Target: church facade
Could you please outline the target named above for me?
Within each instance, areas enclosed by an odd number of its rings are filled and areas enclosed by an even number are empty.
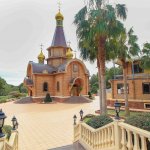
[[[41,52],[38,56],[38,63],[36,63],[32,61],[29,62],[27,68],[27,74],[24,80],[24,85],[27,87],[29,96],[31,96],[34,101],[38,101],[44,98],[48,92],[51,96],[58,98],[57,97],[79,96],[82,95],[87,95],[89,90],[89,72],[83,62],[75,57],[74,59],[72,50],[70,46],[67,46],[63,28],[63,22],[64,18],[60,11],[59,11],[55,17],[56,21],[56,27],[51,46],[47,48],[48,54],[48,58],[45,58],[41,48]]]

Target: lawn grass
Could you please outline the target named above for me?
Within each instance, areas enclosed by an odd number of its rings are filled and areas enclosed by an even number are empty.
[[[108,109],[107,111],[108,115],[113,116],[115,117],[116,113],[115,110],[111,109]],[[125,113],[124,109],[123,111],[122,109],[119,114],[120,117],[122,118],[126,118]],[[138,112],[130,111],[130,116],[137,115],[145,112]],[[86,123],[88,121],[93,117],[91,116],[92,117],[88,116],[84,118],[84,122]]]
[[[109,109],[108,110],[108,115],[112,115],[115,116],[116,114],[115,110]],[[120,117],[125,117],[125,111],[123,110],[121,110],[119,114]],[[141,112],[136,112],[130,111],[130,116],[134,115],[138,115],[139,113],[143,113]]]
[[[5,103],[9,101],[10,98],[11,100],[12,96],[10,95],[6,95],[8,96],[0,96],[0,103]]]

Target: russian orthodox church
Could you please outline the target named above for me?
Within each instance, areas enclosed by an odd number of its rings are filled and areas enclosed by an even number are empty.
[[[51,46],[47,48],[48,54],[48,58],[45,58],[42,48],[40,53],[37,58],[38,58],[38,63],[32,62],[34,61],[29,61],[27,68],[27,74],[25,80],[24,78],[24,83],[28,90],[29,97],[30,95],[34,101],[38,101],[44,98],[48,92],[51,96],[58,98],[63,97],[74,96],[87,95],[89,90],[89,72],[86,67],[84,63],[80,59],[74,58],[72,48],[69,46],[67,46],[63,28],[63,22],[64,18],[60,11],[59,9],[59,11],[56,15],[55,20],[56,18],[56,27]]]

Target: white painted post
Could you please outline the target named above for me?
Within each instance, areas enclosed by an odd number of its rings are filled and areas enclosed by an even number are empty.
[[[118,124],[120,123],[118,122],[120,121],[116,120],[114,122],[114,130],[115,132],[114,133],[115,137],[114,135],[115,139],[114,138],[115,141],[115,150],[120,150],[121,144],[121,131]]]

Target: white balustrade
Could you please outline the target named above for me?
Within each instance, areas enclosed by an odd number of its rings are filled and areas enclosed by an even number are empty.
[[[117,121],[114,121],[114,122],[102,127],[97,129],[93,129],[93,128],[84,123],[80,123],[74,127],[75,134],[74,139],[74,141],[77,141],[84,146],[86,150],[148,150],[147,147],[147,142],[150,138],[150,132],[137,128],[125,123]],[[81,131],[80,129],[81,127]]]

